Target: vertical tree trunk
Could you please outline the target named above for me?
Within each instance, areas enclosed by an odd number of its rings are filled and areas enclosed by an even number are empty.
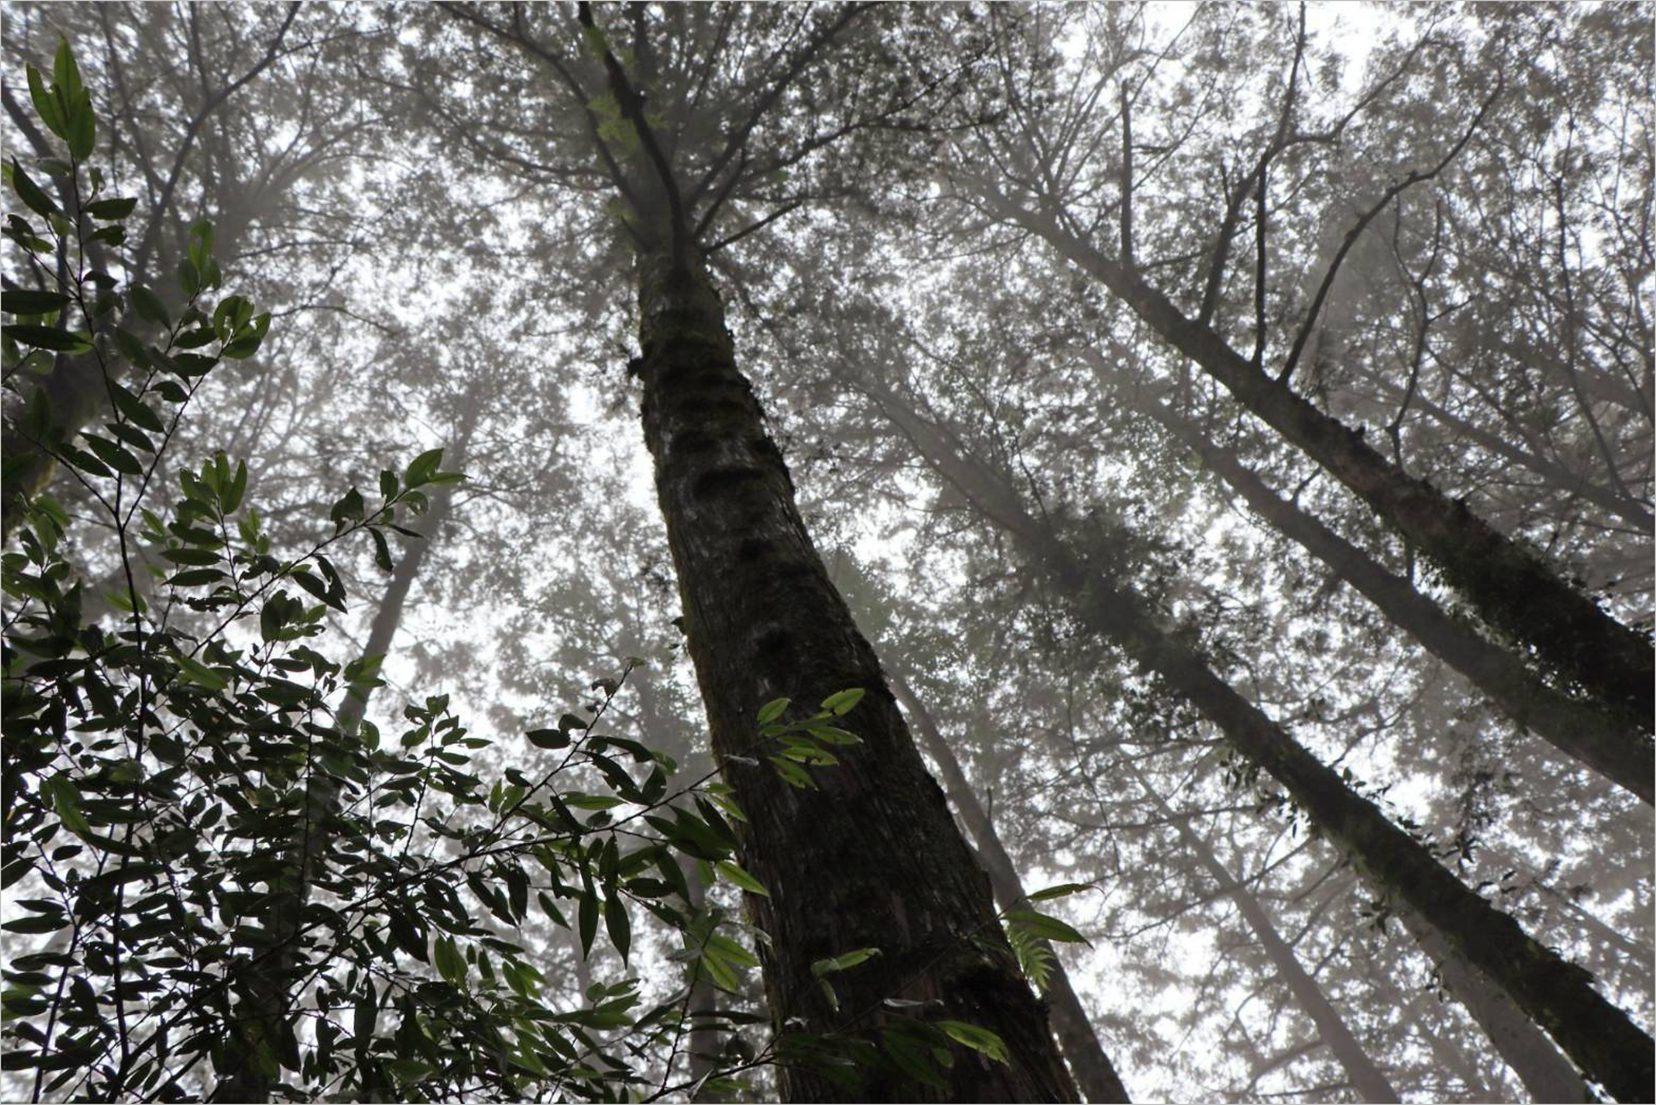
[[[1028,907],[1020,877],[989,816],[932,717],[896,665],[887,665],[887,677],[893,692],[942,777],[944,789],[976,843],[978,854],[987,870],[996,899],[1003,910]],[[1096,1103],[1118,1103],[1131,1101],[1081,1002],[1056,951],[1047,945],[1053,965],[1046,996],[1050,1023],[1077,1084],[1088,1101]]]
[[[690,1077],[698,1084],[718,1069],[720,1033],[713,1020],[718,1001],[717,991],[705,973],[700,973],[691,989],[686,1010],[691,1020],[686,1044]],[[685,872],[686,884],[690,891],[690,904],[698,914],[706,908],[706,887],[697,868],[691,865]]]
[[[313,868],[327,848],[331,825],[338,809],[337,792],[330,778],[311,774],[306,785],[306,814],[302,833],[291,845],[293,888],[276,896],[269,907],[272,948],[252,964],[243,983],[236,1021],[245,1027],[230,1060],[231,1072],[220,1081],[209,1099],[216,1102],[268,1102],[275,1082],[273,1073],[260,1067],[252,1053],[263,1040],[275,1054],[279,1045],[297,1047],[287,1013],[296,996],[292,991],[306,969],[296,946],[300,920],[314,876]],[[428,552],[451,508],[454,484],[435,487],[418,527],[423,539],[412,542],[394,570],[372,622],[364,656],[386,656],[401,622],[408,596]],[[464,463],[479,407],[480,386],[473,386],[464,402],[461,424],[448,458],[457,469]],[[343,732],[359,728],[373,689],[352,686],[336,714],[335,725]]]
[[[1046,216],[1025,209],[982,182],[975,191],[996,213],[1043,238],[1064,258],[1105,285],[1159,335],[1223,385],[1245,407],[1357,494],[1401,536],[1419,548],[1487,623],[1530,650],[1567,684],[1577,684],[1604,701],[1646,719],[1656,712],[1656,675],[1650,642],[1609,615],[1558,576],[1530,548],[1499,533],[1459,502],[1391,463],[1352,430],[1252,364],[1207,325],[1187,317],[1135,269],[1106,256]]]
[[[1656,1082],[1652,1038],[1591,987],[1591,976],[1528,935],[1511,916],[1492,907],[1442,866],[1421,843],[1392,823],[1376,805],[1359,795],[1259,709],[1214,674],[1196,651],[1159,626],[1137,597],[1112,585],[1108,577],[1069,550],[1050,527],[1029,515],[1011,486],[983,465],[962,455],[942,430],[923,419],[884,385],[865,382],[864,386],[931,465],[994,522],[1006,529],[1070,601],[1082,625],[1110,640],[1216,725],[1240,753],[1278,781],[1307,816],[1383,893],[1406,903],[1508,992],[1518,1006],[1539,1024],[1589,1076],[1601,1082],[1621,1101],[1645,1101]]]
[[[740,850],[744,866],[769,889],[769,898],[749,896],[755,918],[771,939],[762,949],[767,994],[777,1029],[818,1034],[866,1031],[879,1024],[888,997],[935,1002],[942,1015],[988,1028],[1005,1041],[1010,1061],[994,1064],[973,1053],[958,1054],[941,1091],[896,1073],[871,1072],[869,1085],[849,1088],[806,1066],[783,1066],[778,1077],[787,1100],[1072,1100],[1075,1093],[1037,1004],[1002,937],[986,880],[954,825],[941,791],[928,775],[867,643],[832,585],[797,512],[791,480],[747,380],[737,368],[720,301],[696,256],[676,264],[661,255],[641,255],[639,272],[643,424],[677,575],[689,647],[708,715],[714,751],[748,818]],[[795,789],[764,760],[755,718],[767,700],[788,696],[794,717],[834,692],[856,687],[868,695],[843,721],[864,743],[846,748],[838,765],[814,770],[814,788]],[[881,958],[833,976],[840,1008],[831,1007],[810,968],[815,961],[865,947],[881,948]]]
[[[1513,720],[1537,733],[1559,750],[1650,803],[1656,799],[1656,748],[1641,728],[1651,720],[1563,696],[1533,675],[1517,657],[1445,614],[1437,604],[1297,506],[1275,494],[1229,450],[1216,446],[1200,429],[1151,396],[1128,394],[1128,400],[1196,452],[1208,467],[1243,498],[1256,513],[1317,558],[1437,657],[1465,676]],[[1105,374],[1101,358],[1094,352],[1088,359]]]
[[[1486,1034],[1498,1055],[1514,1071],[1535,1103],[1578,1103],[1592,1100],[1578,1071],[1487,976],[1458,953],[1438,931],[1406,909],[1399,911],[1401,921],[1425,953],[1436,963],[1445,988],[1461,1003]]]
[[[1390,1103],[1401,1101],[1397,1092],[1369,1056],[1314,977],[1301,965],[1293,948],[1283,938],[1263,903],[1219,861],[1207,844],[1189,826],[1188,819],[1175,813],[1134,764],[1126,763],[1127,770],[1221,890],[1229,896],[1289,992],[1315,1026],[1320,1037],[1351,1080],[1351,1085],[1365,1102]]]

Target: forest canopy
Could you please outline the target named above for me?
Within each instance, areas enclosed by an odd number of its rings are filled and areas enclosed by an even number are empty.
[[[1653,459],[1652,14],[1651,4],[113,3],[4,3],[3,840],[2,1095],[8,1100],[1650,1101],[1653,1074]]]

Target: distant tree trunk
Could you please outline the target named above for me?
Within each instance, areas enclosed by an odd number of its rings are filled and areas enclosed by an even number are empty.
[[[770,890],[770,898],[750,897],[750,908],[771,941],[760,946],[771,1013],[779,1030],[823,1033],[873,1027],[885,998],[936,1001],[939,1014],[989,1028],[1006,1042],[1009,1063],[987,1063],[963,1053],[945,1074],[949,1086],[940,1091],[900,1075],[871,1072],[869,1085],[849,1089],[803,1066],[783,1066],[778,1077],[787,1100],[1074,1100],[1075,1092],[1040,1011],[1001,936],[987,881],[954,824],[941,791],[928,775],[869,647],[832,584],[797,512],[791,480],[748,381],[737,368],[722,306],[698,255],[677,258],[645,253],[638,258],[643,422],[678,580],[689,647],[708,714],[713,749],[749,820],[742,835],[741,862]],[[755,717],[767,700],[788,696],[796,716],[835,691],[863,687],[868,696],[843,720],[864,742],[844,750],[839,765],[814,770],[815,789],[790,787],[763,758]],[[864,947],[880,947],[880,959],[834,976],[840,1009],[831,1008],[810,968],[814,961]]]
[[[1652,1038],[1592,988],[1590,975],[1529,936],[1508,914],[1495,909],[1443,867],[1422,844],[1392,823],[1376,805],[1359,795],[1259,709],[1213,673],[1201,656],[1180,638],[1162,629],[1137,597],[1118,588],[1065,545],[1049,525],[1030,516],[1011,486],[982,464],[964,457],[944,431],[927,421],[881,383],[864,381],[863,386],[933,467],[993,522],[1006,529],[1072,604],[1073,613],[1084,626],[1112,641],[1215,724],[1239,752],[1277,780],[1318,828],[1384,893],[1409,905],[1502,987],[1583,1069],[1623,1101],[1645,1101],[1656,1082]]]
[[[1029,907],[1021,879],[991,820],[934,720],[896,665],[887,665],[887,676],[893,692],[942,777],[944,789],[976,843],[978,854],[987,869],[996,900],[1003,910]],[[1076,1082],[1088,1101],[1096,1103],[1118,1103],[1131,1101],[1054,949],[1042,941],[1052,956],[1052,971],[1046,995],[1050,1023]]]
[[[1459,1078],[1466,1090],[1470,1100],[1480,1102],[1492,1102],[1500,1099],[1496,1092],[1492,1090],[1478,1066],[1459,1043],[1449,1038],[1442,1032],[1427,1008],[1431,998],[1427,992],[1418,990],[1407,996],[1398,988],[1398,1007],[1407,1011],[1414,1022],[1420,1037],[1436,1060],[1439,1070]]]
[[[1120,386],[1116,391],[1200,455],[1206,466],[1240,495],[1256,513],[1316,557],[1431,652],[1467,678],[1511,718],[1541,736],[1559,750],[1650,803],[1656,799],[1656,747],[1641,728],[1650,718],[1637,719],[1599,704],[1573,700],[1547,686],[1508,650],[1487,640],[1442,611],[1437,604],[1296,505],[1276,495],[1230,451],[1213,443],[1202,430],[1157,400]],[[1097,354],[1088,358],[1106,374]]]
[[[1292,946],[1283,938],[1263,903],[1219,861],[1205,841],[1190,828],[1187,817],[1175,813],[1145,776],[1129,760],[1124,770],[1131,775],[1221,890],[1231,898],[1248,927],[1298,1005],[1314,1024],[1320,1037],[1351,1080],[1351,1084],[1364,1101],[1374,1103],[1397,1103],[1401,1098],[1383,1073],[1379,1070],[1313,976],[1301,965]]]
[[[1567,683],[1576,683],[1608,703],[1646,719],[1656,710],[1656,673],[1650,641],[1604,613],[1595,602],[1566,583],[1528,547],[1498,532],[1457,501],[1391,463],[1355,432],[1255,366],[1207,325],[1185,316],[1174,303],[1133,268],[1107,256],[1068,231],[1047,213],[1031,212],[982,182],[974,190],[996,213],[1046,240],[1062,257],[1102,283],[1165,340],[1227,388],[1240,403],[1362,498],[1401,536],[1419,548],[1487,623],[1529,649]]]
[[[1497,1053],[1516,1074],[1534,1102],[1577,1103],[1592,1100],[1578,1071],[1489,978],[1454,949],[1444,936],[1406,909],[1398,911],[1402,922],[1424,952],[1436,963],[1442,983],[1482,1028]]]
[[[719,1067],[720,1032],[712,1017],[718,1005],[718,992],[704,972],[699,972],[686,1004],[690,1027],[686,1044],[688,1057],[689,1075],[698,1085]],[[690,905],[698,914],[705,909],[707,887],[695,865],[687,865],[685,872],[686,884],[690,892]]]
[[[230,1060],[231,1072],[220,1081],[209,1099],[216,1102],[268,1102],[275,1082],[273,1073],[261,1069],[251,1053],[262,1039],[275,1051],[277,1045],[297,1047],[287,1013],[296,996],[293,991],[306,966],[296,945],[301,915],[315,877],[313,868],[325,850],[338,809],[338,793],[327,777],[313,774],[307,782],[305,827],[302,836],[291,844],[294,881],[291,891],[278,895],[269,907],[272,950],[256,961],[241,984],[242,1000],[236,1019],[246,1027]],[[417,525],[423,539],[412,541],[396,566],[373,620],[363,656],[386,656],[401,622],[408,596],[428,552],[450,510],[454,485],[445,483],[432,490],[428,509]],[[463,466],[478,412],[481,388],[474,386],[465,400],[460,427],[445,459],[455,468]],[[352,686],[336,714],[336,727],[348,733],[360,726],[373,689]]]
[[[690,1076],[697,1084],[717,1070],[720,1046],[720,1029],[713,1016],[719,1002],[717,989],[705,972],[698,971],[685,1006],[690,1025],[685,1043]],[[653,749],[671,748],[671,755],[679,756],[684,750],[671,732],[675,719],[663,707],[651,671],[642,668],[632,671],[629,682],[638,701],[638,737]],[[692,910],[698,914],[706,909],[707,886],[700,873],[700,865],[692,861],[681,864]],[[627,652],[634,654],[644,651],[636,638],[623,639]],[[681,770],[688,766],[681,762]]]

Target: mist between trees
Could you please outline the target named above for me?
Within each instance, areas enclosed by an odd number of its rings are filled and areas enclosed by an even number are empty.
[[[1649,1101],[1652,1097],[1653,453],[1651,5],[389,4],[5,4],[4,587],[3,1093],[7,1100]]]

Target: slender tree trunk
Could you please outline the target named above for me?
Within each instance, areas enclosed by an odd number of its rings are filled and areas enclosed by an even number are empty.
[[[1454,949],[1443,935],[1404,908],[1398,915],[1424,952],[1437,964],[1441,981],[1486,1033],[1496,1052],[1517,1075],[1534,1102],[1547,1103],[1585,1102],[1591,1100],[1580,1074],[1541,1031],[1482,972]]]
[[[929,713],[897,666],[887,664],[887,677],[893,692],[942,777],[944,789],[976,843],[978,853],[988,873],[996,899],[1003,910],[1029,907],[1020,877],[993,824],[953,752]],[[1088,1101],[1096,1103],[1118,1103],[1131,1101],[1054,949],[1046,944],[1053,965],[1046,996],[1050,1023],[1076,1082]]]
[[[1431,652],[1467,678],[1511,718],[1551,743],[1556,748],[1651,804],[1656,783],[1656,747],[1640,727],[1651,719],[1637,719],[1599,704],[1570,699],[1547,686],[1506,649],[1487,640],[1442,611],[1438,605],[1296,505],[1277,496],[1229,450],[1215,445],[1200,429],[1151,396],[1128,394],[1128,400],[1200,455],[1207,467],[1244,498],[1255,512],[1312,554]]]
[[[699,1083],[717,1070],[721,1039],[720,1029],[713,1015],[718,1007],[718,991],[705,972],[698,972],[685,1005],[690,1025],[685,1043],[690,1077]],[[642,668],[634,670],[629,680],[638,701],[638,737],[653,749],[671,748],[671,755],[681,756],[683,741],[671,733],[673,718],[663,709],[652,671]],[[702,879],[699,863],[688,862],[681,865],[689,893],[689,905],[697,915],[706,909],[707,884]],[[623,641],[625,653],[634,654],[644,651],[637,639],[629,635]]]
[[[1416,546],[1438,566],[1444,577],[1486,622],[1530,650],[1568,684],[1577,684],[1611,704],[1647,719],[1656,709],[1656,672],[1649,640],[1616,621],[1545,565],[1534,551],[1496,531],[1459,502],[1392,464],[1355,432],[1255,366],[1208,326],[1185,316],[1168,297],[1148,283],[1136,269],[1109,258],[1042,213],[1030,212],[981,181],[974,190],[996,213],[1045,239],[1061,256],[1105,285],[1159,335],[1228,389],[1239,402],[1357,494],[1402,537]]]
[[[1214,674],[1183,638],[1161,629],[1142,603],[1070,551],[1047,525],[1033,518],[1007,483],[983,465],[962,455],[942,429],[923,419],[883,385],[864,382],[864,386],[931,465],[994,522],[1006,529],[1070,600],[1076,617],[1086,627],[1112,641],[1215,724],[1237,750],[1278,781],[1312,821],[1383,893],[1406,903],[1508,992],[1518,1006],[1547,1031],[1582,1069],[1623,1101],[1646,1101],[1656,1083],[1652,1038],[1592,988],[1590,975],[1529,936],[1508,914],[1495,909],[1443,867],[1422,844],[1392,823],[1376,805],[1359,795],[1259,709]]]
[[[686,1044],[690,1077],[698,1084],[715,1072],[719,1065],[720,1033],[713,1016],[718,1004],[717,991],[705,973],[699,973],[688,998],[687,1011],[691,1020]],[[696,866],[690,864],[685,871],[686,884],[690,892],[690,905],[698,914],[706,908],[706,887]]]
[[[296,945],[301,916],[315,877],[314,867],[325,852],[338,808],[338,794],[331,779],[316,773],[307,782],[305,825],[301,837],[291,843],[291,862],[296,876],[293,889],[276,897],[270,907],[272,950],[248,972],[237,1017],[245,1031],[230,1062],[231,1072],[220,1081],[209,1099],[216,1102],[269,1102],[276,1077],[255,1062],[251,1053],[263,1039],[275,1053],[278,1046],[298,1051],[287,1013],[296,996],[293,991],[306,966]],[[437,486],[418,528],[423,538],[411,543],[395,569],[372,622],[364,656],[386,656],[400,625],[410,590],[452,505],[453,484]],[[449,460],[457,468],[464,463],[477,414],[480,388],[474,386],[466,399],[455,443],[449,449]],[[336,726],[344,733],[359,728],[372,693],[371,687],[352,686],[336,715]]]
[[[740,849],[743,865],[769,889],[770,898],[750,896],[750,907],[770,941],[761,945],[767,994],[777,1029],[817,1034],[865,1031],[879,1024],[887,997],[936,1002],[940,1015],[986,1027],[1004,1039],[1010,1061],[990,1064],[975,1054],[958,1054],[941,1092],[894,1071],[871,1071],[867,1085],[848,1088],[805,1066],[783,1065],[778,1076],[786,1100],[1073,1100],[1075,1092],[1036,1002],[1003,940],[986,880],[954,824],[941,791],[926,771],[870,649],[831,583],[799,516],[789,475],[747,379],[737,369],[722,306],[698,256],[642,255],[639,262],[642,357],[633,364],[643,383],[643,423],[679,585],[689,647],[708,714],[713,749],[749,820]],[[755,716],[766,701],[788,696],[795,717],[836,691],[864,688],[868,695],[843,721],[863,742],[844,750],[839,765],[815,769],[811,788],[790,787],[764,758]],[[813,961],[866,947],[881,948],[881,958],[833,976],[840,1008],[832,1008],[811,970]]]
[[[1462,1046],[1445,1036],[1435,1023],[1426,1005],[1431,999],[1425,991],[1417,991],[1408,997],[1399,992],[1399,1007],[1407,1009],[1422,1039],[1435,1059],[1440,1071],[1451,1073],[1459,1078],[1466,1090],[1469,1100],[1479,1102],[1492,1102],[1501,1099],[1490,1088],[1484,1074]]]
[[[1362,1046],[1316,980],[1299,961],[1292,946],[1283,938],[1263,903],[1219,861],[1207,844],[1190,828],[1187,817],[1176,814],[1134,764],[1126,763],[1127,770],[1210,876],[1233,902],[1287,989],[1318,1030],[1319,1037],[1345,1071],[1353,1087],[1365,1102],[1400,1102],[1399,1095]]]

